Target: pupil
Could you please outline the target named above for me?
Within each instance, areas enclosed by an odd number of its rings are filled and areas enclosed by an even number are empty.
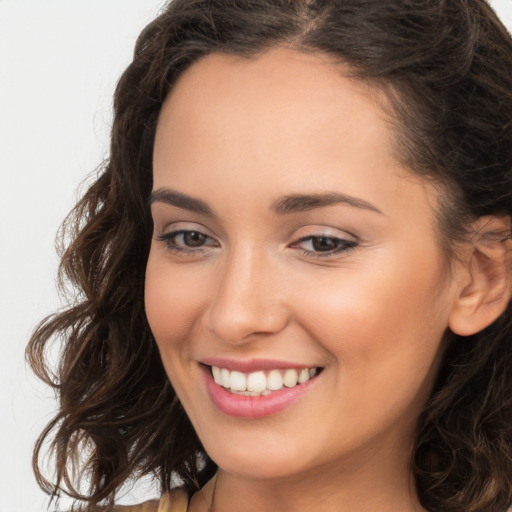
[[[185,233],[184,239],[187,246],[192,247],[197,247],[203,245],[205,240],[205,236],[201,233],[192,231],[192,232]]]
[[[327,251],[332,250],[337,248],[337,245],[335,240],[331,238],[323,237],[318,237],[313,239],[312,244],[315,250],[318,251]]]

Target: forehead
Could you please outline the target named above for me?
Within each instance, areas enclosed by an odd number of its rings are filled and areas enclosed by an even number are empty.
[[[364,83],[347,77],[346,68],[324,55],[279,48],[249,60],[221,54],[212,54],[198,61],[181,76],[163,106],[156,135],[154,157],[154,189],[169,186],[184,193],[246,210],[259,196],[262,205],[274,202],[281,193],[336,191],[360,197],[374,204],[383,212],[388,208],[400,216],[408,209],[414,210],[420,202],[431,208],[429,184],[411,174],[394,156],[394,134],[382,108],[382,93]],[[232,197],[233,188],[243,200],[237,203]]]
[[[381,161],[389,156],[393,138],[383,112],[378,103],[378,92],[362,83],[343,76],[343,67],[324,55],[279,48],[250,59],[244,59],[222,54],[213,54],[199,60],[181,76],[163,106],[157,131],[155,149],[155,164],[163,145],[176,166],[182,155],[191,164],[195,157],[209,156],[211,168],[217,159],[221,159],[225,171],[231,161],[239,168],[246,167],[249,159],[262,159],[266,153],[274,159],[273,167],[286,167],[291,155],[299,150],[303,153],[314,152],[318,156],[332,154],[333,145],[343,150],[348,158],[347,147],[372,147],[372,154]],[[194,142],[200,151],[189,152]],[[234,163],[237,158],[243,161],[243,166]],[[294,171],[299,175],[301,166],[296,166]]]
[[[172,111],[175,118],[180,118],[180,124],[190,119],[191,123],[197,121],[195,115],[211,114],[213,122],[215,115],[222,115],[225,120],[236,121],[234,114],[240,118],[245,115],[246,127],[259,121],[258,127],[270,120],[274,124],[279,120],[285,123],[302,126],[306,122],[311,123],[313,117],[319,122],[337,114],[337,109],[356,111],[361,120],[375,121],[376,116],[382,121],[385,116],[379,105],[386,98],[378,89],[358,80],[348,78],[349,69],[346,65],[335,62],[328,56],[320,53],[305,53],[285,48],[275,48],[256,57],[246,58],[217,53],[201,58],[180,76],[164,104],[163,111]]]

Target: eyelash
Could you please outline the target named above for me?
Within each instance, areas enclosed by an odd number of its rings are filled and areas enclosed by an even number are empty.
[[[206,248],[214,245],[203,245],[195,247],[191,247],[184,244],[181,246],[177,245],[176,240],[177,236],[183,236],[193,234],[199,235],[203,237],[205,241],[208,240],[213,240],[212,238],[198,230],[183,230],[185,229],[162,234],[157,237],[159,241],[165,243],[166,247],[170,250],[176,253],[183,254],[191,254],[204,252]]]
[[[290,247],[294,248],[305,242],[312,242],[321,240],[334,242],[336,248],[325,251],[320,251],[301,249],[302,254],[306,256],[312,256],[318,258],[327,258],[342,253],[346,253],[350,252],[357,247],[358,243],[355,241],[333,236],[317,235],[304,237],[293,243]],[[162,234],[156,238],[165,244],[168,250],[178,254],[191,255],[204,252],[209,247],[215,247],[219,244],[209,244],[192,247],[184,245],[180,246],[176,243],[176,237],[194,234],[204,237],[204,241],[212,240],[214,239],[198,230],[179,230]]]
[[[300,250],[304,255],[309,256],[313,255],[314,257],[321,258],[325,258],[342,253],[347,253],[352,251],[358,245],[356,241],[333,236],[319,235],[314,235],[301,238],[290,246],[292,247],[297,246],[302,243],[307,242],[314,243],[315,240],[333,241],[336,246],[335,248],[327,251],[318,251],[303,249]]]

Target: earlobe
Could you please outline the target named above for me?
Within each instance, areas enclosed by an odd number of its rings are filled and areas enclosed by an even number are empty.
[[[456,297],[449,318],[449,328],[456,334],[463,336],[475,334],[489,326],[505,311],[511,296],[511,258],[512,248],[510,236],[510,221],[509,217],[486,216],[478,219],[473,225],[473,234],[469,242],[467,254],[459,269],[459,284]]]

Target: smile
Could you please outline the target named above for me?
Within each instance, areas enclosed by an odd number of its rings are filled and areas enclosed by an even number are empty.
[[[211,366],[211,372],[215,383],[232,393],[247,396],[265,396],[285,388],[291,388],[305,383],[315,376],[317,372],[317,367],[297,369],[273,369],[269,371],[257,371],[249,373],[245,373],[238,371],[234,371],[216,366]]]
[[[272,361],[240,362],[218,360],[203,361],[200,367],[207,393],[212,403],[218,411],[229,416],[250,419],[260,418],[279,413],[288,408],[308,394],[318,381],[323,369],[318,367],[296,367],[280,362],[272,364]]]

